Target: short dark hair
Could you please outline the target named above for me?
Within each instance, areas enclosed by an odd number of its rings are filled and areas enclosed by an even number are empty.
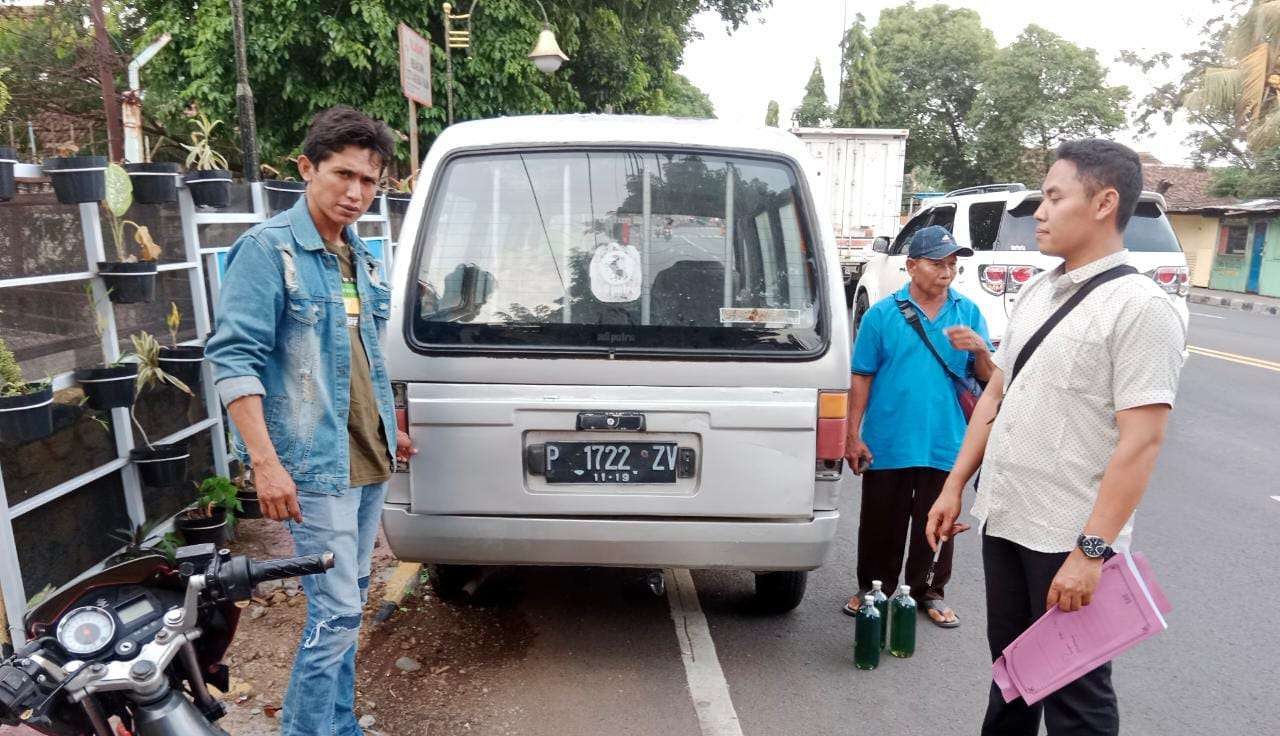
[[[1078,178],[1086,185],[1086,190],[1092,197],[1099,189],[1110,187],[1117,191],[1119,199],[1116,216],[1116,228],[1122,233],[1135,210],[1143,185],[1142,165],[1138,154],[1128,147],[1113,141],[1093,138],[1064,142],[1057,148],[1056,159],[1069,161],[1076,165]]]
[[[394,141],[386,124],[375,120],[348,106],[338,105],[319,112],[313,119],[302,147],[302,152],[315,166],[349,146],[370,150],[378,155],[384,170],[394,157]]]

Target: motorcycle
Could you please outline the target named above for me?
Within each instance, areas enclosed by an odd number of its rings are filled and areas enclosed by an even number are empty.
[[[333,566],[333,553],[258,562],[203,543],[177,549],[175,564],[158,555],[147,555],[106,569],[67,588],[28,613],[23,622],[30,641],[0,663],[0,725],[24,725],[53,736],[229,736],[214,723],[225,714],[225,707],[208,692],[210,685],[225,693],[229,688],[230,670],[222,661],[239,623],[239,602],[248,601],[257,583],[302,575],[322,574]],[[114,716],[122,730],[111,730]]]

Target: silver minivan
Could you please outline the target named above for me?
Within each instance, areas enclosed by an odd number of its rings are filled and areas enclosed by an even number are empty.
[[[800,603],[808,570],[821,566],[836,531],[849,375],[849,332],[831,226],[815,203],[808,156],[798,139],[777,129],[650,117],[576,115],[503,118],[448,127],[429,151],[401,233],[386,354],[401,420],[420,452],[391,482],[383,518],[386,537],[397,558],[436,564],[438,586],[458,578],[458,565],[523,565],[726,568],[755,571],[757,595],[765,608],[783,612]]]

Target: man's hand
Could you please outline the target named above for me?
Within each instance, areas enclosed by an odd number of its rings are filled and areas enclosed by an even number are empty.
[[[396,434],[397,443],[395,456],[398,463],[408,463],[412,455],[416,455],[418,451],[413,445],[411,438],[407,433],[401,430],[397,429]]]
[[[254,483],[263,512],[266,517],[278,521],[292,520],[300,524],[304,522],[298,502],[296,487],[291,477],[278,460],[254,464]]]
[[[950,476],[940,494],[928,513],[925,535],[930,546],[935,552],[940,544],[944,543],[954,536],[968,530],[970,525],[956,521],[961,512],[963,487],[953,487]]]
[[[975,354],[988,351],[987,342],[971,328],[963,326],[954,326],[946,329],[945,333],[949,338],[951,345],[954,349]]]
[[[859,475],[870,465],[873,460],[873,456],[867,445],[859,438],[851,438],[847,440],[845,458],[849,462],[850,467],[854,474]]]
[[[1078,547],[1070,553],[1052,581],[1046,600],[1046,610],[1052,609],[1056,605],[1065,612],[1072,612],[1090,604],[1100,579],[1103,560],[1086,557]]]

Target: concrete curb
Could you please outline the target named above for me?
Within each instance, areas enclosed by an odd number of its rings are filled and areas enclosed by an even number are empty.
[[[1188,298],[1190,303],[1208,305],[1271,316],[1280,316],[1280,305],[1254,301],[1246,297],[1222,297],[1191,293]]]

